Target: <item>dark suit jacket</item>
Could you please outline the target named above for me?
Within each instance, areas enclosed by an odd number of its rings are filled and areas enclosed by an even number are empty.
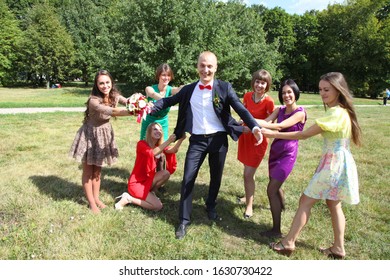
[[[226,131],[234,141],[237,141],[239,137],[243,132],[243,128],[231,115],[231,109],[232,107],[245,123],[251,130],[258,124],[239,99],[231,84],[227,82],[219,80],[214,80],[212,93],[213,109],[223,125]],[[181,138],[185,132],[192,133],[192,112],[190,104],[190,100],[195,87],[198,82],[194,82],[194,83],[184,86],[177,94],[170,97],[163,98],[155,102],[151,114],[163,109],[179,104],[179,108],[177,121],[174,133],[177,139]]]

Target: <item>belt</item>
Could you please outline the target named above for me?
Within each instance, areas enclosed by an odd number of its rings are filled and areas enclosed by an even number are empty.
[[[199,137],[208,138],[220,135],[226,134],[226,132],[220,131],[218,132],[217,132],[209,134],[191,134],[194,136]]]

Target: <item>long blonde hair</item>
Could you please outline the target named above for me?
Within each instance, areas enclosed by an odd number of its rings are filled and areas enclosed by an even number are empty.
[[[353,104],[353,98],[352,96],[345,78],[343,74],[338,72],[329,72],[329,73],[322,75],[320,79],[328,82],[339,92],[338,99],[339,106],[347,110],[351,120],[352,132],[352,139],[354,143],[358,146],[360,146],[362,142],[362,134],[361,129],[358,122],[355,110]]]
[[[163,139],[164,137],[162,128],[161,124],[157,123],[158,122],[153,122],[148,125],[146,132],[145,140],[151,147],[155,144],[154,143],[152,136],[152,132],[154,125],[158,126],[160,128],[161,132],[161,136],[160,138],[155,145],[155,147],[157,147],[163,143]]]

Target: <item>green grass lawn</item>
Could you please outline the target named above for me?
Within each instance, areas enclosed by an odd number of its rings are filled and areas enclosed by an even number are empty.
[[[215,224],[209,221],[204,210],[205,199],[208,189],[209,171],[206,160],[201,169],[195,185],[192,224],[186,237],[182,240],[176,240],[173,233],[178,222],[179,196],[183,165],[188,142],[184,142],[178,154],[178,168],[167,185],[167,192],[160,197],[164,205],[163,211],[156,213],[133,206],[127,206],[121,213],[114,210],[114,198],[126,190],[128,176],[133,167],[140,126],[133,117],[124,117],[111,120],[120,153],[118,164],[103,168],[101,198],[109,207],[99,215],[93,215],[87,207],[81,185],[81,166],[67,156],[75,134],[83,119],[83,113],[35,113],[30,114],[0,115],[0,194],[0,259],[7,260],[217,260],[286,260],[286,257],[276,254],[268,248],[269,239],[260,236],[259,232],[268,229],[272,222],[266,191],[268,177],[267,156],[257,171],[254,215],[249,221],[242,218],[244,207],[236,204],[236,197],[244,194],[242,172],[244,167],[236,159],[237,143],[230,140],[230,144],[217,209],[223,220]],[[357,107],[358,117],[364,133],[364,144],[362,148],[351,147],[358,167],[360,185],[361,203],[355,206],[343,205],[347,220],[346,241],[347,260],[390,260],[389,160],[390,129],[386,123],[390,118],[390,106]],[[282,231],[287,234],[301,194],[307,185],[318,163],[321,154],[322,138],[317,136],[300,142],[300,150],[295,169],[284,185],[287,207],[282,217]],[[311,219],[298,239],[296,252],[289,258],[295,260],[326,260],[317,250],[319,246],[328,246],[333,238],[329,213],[323,201],[313,208]],[[308,107],[308,125],[324,113],[322,106]],[[48,90],[38,93],[32,90],[31,95],[60,94],[69,98],[65,91]],[[175,123],[178,111],[170,111],[171,132]],[[83,104],[88,93],[74,93]],[[25,100],[21,94],[18,98],[20,103]],[[0,108],[5,100],[1,97]]]

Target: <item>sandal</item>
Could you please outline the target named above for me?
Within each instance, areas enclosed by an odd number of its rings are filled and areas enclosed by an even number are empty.
[[[273,242],[269,244],[270,248],[275,252],[279,254],[284,255],[288,257],[293,253],[294,249],[290,249],[286,248],[285,247],[281,241],[277,242]],[[280,249],[276,248],[277,244],[278,246],[280,243],[281,248]]]
[[[320,252],[325,255],[329,258],[332,258],[336,260],[341,260],[345,258],[345,256],[335,253],[332,251],[331,247],[327,248],[320,248]]]

